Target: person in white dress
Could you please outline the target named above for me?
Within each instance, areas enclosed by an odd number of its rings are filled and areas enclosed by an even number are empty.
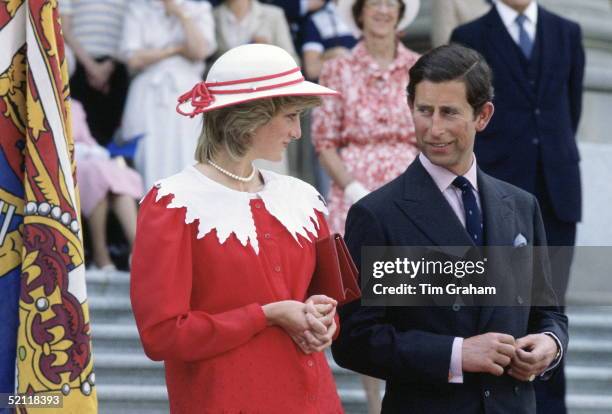
[[[212,12],[209,3],[190,0],[136,0],[130,3],[125,19],[120,52],[134,76],[129,91],[121,128],[122,139],[128,140],[140,137],[135,157],[135,166],[142,175],[145,187],[150,187],[156,180],[180,171],[194,160],[194,153],[201,126],[201,120],[180,116],[174,111],[178,94],[201,80],[205,67],[205,59],[216,50]]]

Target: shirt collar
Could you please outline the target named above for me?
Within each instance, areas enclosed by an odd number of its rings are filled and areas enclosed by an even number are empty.
[[[267,170],[259,170],[263,177],[265,185],[258,193],[241,192],[229,188],[209,178],[192,166],[188,166],[182,172],[156,182],[157,193],[156,201],[172,193],[172,199],[166,208],[185,208],[185,223],[190,224],[197,220],[198,240],[215,229],[219,244],[224,244],[232,233],[236,236],[243,246],[251,245],[257,255],[259,251],[259,238],[251,210],[251,200],[258,197],[262,201],[255,201],[256,206],[262,203],[268,213],[276,218],[287,230],[299,245],[303,246],[298,235],[314,242],[320,230],[317,211],[327,215],[328,211],[323,199],[312,186],[294,177],[281,175]]]
[[[451,186],[457,175],[447,169],[433,164],[423,153],[419,153],[419,160],[428,173],[430,175],[441,192],[443,192]],[[470,183],[474,189],[478,192],[477,175],[477,164],[475,155],[473,155],[473,162],[467,173],[463,175]]]
[[[504,24],[507,28],[511,27],[516,21],[516,19],[519,14],[518,12],[499,0],[495,0],[495,6]],[[529,22],[535,25],[537,21],[538,11],[537,2],[533,0],[525,10],[522,14],[526,17]]]

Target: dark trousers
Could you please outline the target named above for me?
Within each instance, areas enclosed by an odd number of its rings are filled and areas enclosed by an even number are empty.
[[[105,146],[111,141],[116,130],[120,124],[129,84],[129,79],[127,68],[118,61],[114,61],[115,68],[110,78],[110,85],[109,92],[105,94],[94,89],[89,85],[84,67],[78,61],[75,72],[70,80],[70,88],[71,96],[81,102],[87,115],[87,122],[92,134],[101,145]],[[100,62],[109,59],[108,57],[103,57],[95,60]]]
[[[541,169],[537,176],[536,196],[540,205],[544,223],[549,249],[549,256],[551,263],[551,272],[554,291],[560,303],[564,305],[573,256],[573,248],[575,243],[576,229],[576,222],[563,222],[556,217]],[[564,360],[554,373],[547,381],[535,381],[537,409],[537,414],[563,414],[567,413],[565,402],[566,387],[564,371]]]

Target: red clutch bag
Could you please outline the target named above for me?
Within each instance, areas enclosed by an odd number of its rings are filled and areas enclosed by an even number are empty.
[[[345,243],[340,234],[333,234],[316,242],[315,246],[316,250],[316,267],[308,291],[309,296],[316,294],[323,294],[332,298],[338,301],[338,305],[343,305],[361,297],[361,293],[357,282],[358,276],[358,272]]]

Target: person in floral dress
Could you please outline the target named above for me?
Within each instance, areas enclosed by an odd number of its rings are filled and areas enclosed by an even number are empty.
[[[398,38],[397,32],[404,29],[414,20],[419,8],[419,1],[410,0],[341,0],[338,7],[341,17],[363,37],[349,55],[325,62],[318,82],[340,92],[341,96],[326,99],[321,107],[315,109],[313,114],[312,135],[315,148],[322,164],[332,179],[332,186],[328,197],[329,221],[332,232],[343,233],[346,215],[350,206],[360,198],[400,175],[417,156],[413,121],[407,104],[406,91],[409,70],[420,55],[404,47]]]

